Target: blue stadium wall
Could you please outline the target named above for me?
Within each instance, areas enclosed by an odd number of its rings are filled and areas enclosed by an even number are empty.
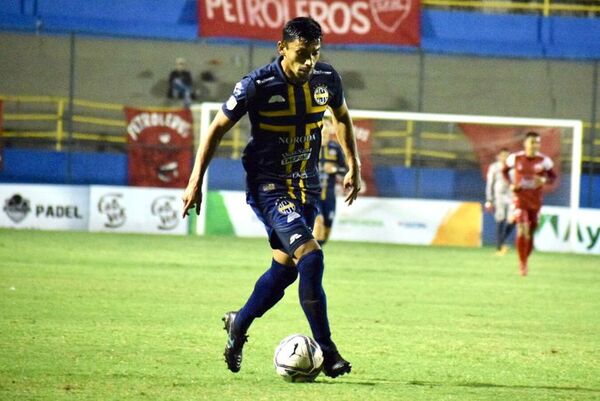
[[[600,58],[600,19],[559,16],[546,17],[530,14],[486,14],[478,12],[465,12],[424,9],[422,13],[422,51],[436,53],[473,54],[488,56],[507,56],[512,57],[596,59]],[[196,0],[149,1],[145,0],[14,0],[0,2],[0,29],[24,30],[33,31],[40,29],[45,32],[63,33],[72,31],[90,34],[147,38],[158,38],[187,41],[197,40],[198,23],[197,19]]]

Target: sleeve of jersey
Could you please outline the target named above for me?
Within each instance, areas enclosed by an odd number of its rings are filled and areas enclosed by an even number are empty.
[[[503,176],[508,183],[512,182],[510,174],[510,169],[514,168],[515,160],[515,156],[514,154],[510,154],[507,158],[502,168],[502,172]]]
[[[331,100],[329,106],[334,110],[342,106],[344,102],[344,93],[341,78],[337,71],[333,70],[333,91]]]
[[[557,176],[556,172],[554,170],[554,164],[552,160],[549,157],[545,156],[544,159],[543,164],[546,172],[546,176],[549,184],[553,183],[556,180]]]
[[[494,197],[493,190],[494,181],[494,177],[493,164],[489,165],[486,177],[486,201],[493,201]]]
[[[249,101],[253,96],[255,91],[255,87],[252,79],[248,77],[245,77],[235,85],[233,92],[226,102],[222,106],[223,113],[232,121],[236,122],[240,120],[248,110]]]

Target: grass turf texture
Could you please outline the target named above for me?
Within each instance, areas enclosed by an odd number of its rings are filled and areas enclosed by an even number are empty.
[[[474,249],[399,246],[359,243],[331,243],[326,246],[326,284],[333,335],[343,355],[353,362],[353,373],[336,379],[319,376],[313,384],[288,384],[276,375],[272,363],[273,350],[282,338],[296,332],[310,334],[297,300],[297,283],[289,288],[283,301],[251,327],[240,374],[228,372],[222,358],[225,336],[220,319],[224,311],[240,307],[270,260],[266,241],[217,237],[206,238],[0,230],[0,400],[237,400],[596,400],[600,398],[600,334],[599,257],[534,253],[530,265],[530,277],[519,278],[515,253],[494,258],[492,248]]]

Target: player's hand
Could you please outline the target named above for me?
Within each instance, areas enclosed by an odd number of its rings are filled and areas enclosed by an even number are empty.
[[[543,186],[547,182],[546,177],[536,175],[535,178],[535,187],[538,188]]]
[[[323,171],[327,174],[334,174],[337,172],[337,168],[335,164],[330,162],[326,162],[328,163],[324,163],[323,167]]]
[[[183,211],[182,218],[188,217],[188,211],[195,206],[196,214],[199,215],[202,201],[202,185],[190,183],[185,190],[182,196],[183,206]]]
[[[521,189],[515,184],[511,184],[509,187],[509,189],[513,192],[517,192]]]
[[[357,197],[361,189],[361,184],[360,169],[350,169],[346,174],[343,181],[343,185],[344,189],[347,193],[345,201],[348,205],[351,205]]]
[[[486,201],[484,205],[484,207],[485,211],[489,213],[493,213],[494,209],[492,202],[488,201]]]

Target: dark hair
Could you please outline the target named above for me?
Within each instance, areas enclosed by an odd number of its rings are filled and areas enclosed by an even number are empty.
[[[509,152],[509,149],[506,147],[502,147],[499,151],[499,153],[504,152]]]
[[[540,138],[540,134],[537,132],[534,131],[530,131],[526,133],[525,136],[526,139],[530,137]]]
[[[307,42],[314,42],[322,39],[322,32],[321,27],[317,21],[310,17],[296,17],[286,23],[283,29],[282,36],[283,41],[288,42],[292,42],[296,40],[301,40]]]

